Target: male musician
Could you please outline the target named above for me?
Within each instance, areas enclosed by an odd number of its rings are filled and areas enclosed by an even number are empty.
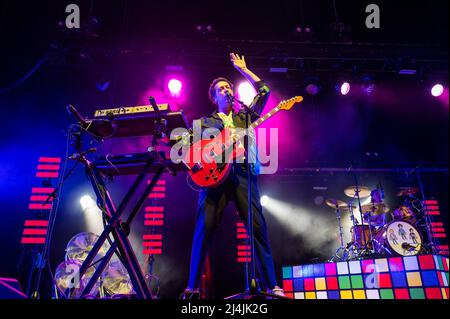
[[[226,180],[219,186],[215,188],[203,188],[199,195],[195,229],[191,254],[189,283],[182,297],[187,299],[200,298],[200,281],[207,253],[211,243],[212,237],[220,222],[225,208],[230,200],[234,202],[239,216],[247,228],[248,204],[247,193],[248,185],[247,170],[244,163],[233,163],[231,171]],[[270,293],[284,296],[283,290],[277,286],[273,260],[268,238],[266,222],[263,216],[256,176],[257,170],[255,163],[251,163],[251,178],[253,226],[256,260],[260,276],[261,286]],[[245,110],[235,111],[229,95],[233,96],[233,84],[226,78],[220,77],[213,80],[209,88],[209,98],[217,108],[211,115],[201,119],[202,129],[211,128],[222,130],[226,128],[245,128]],[[249,107],[259,116],[268,100],[269,89],[261,79],[246,67],[245,58],[231,52],[230,59],[236,69],[254,86],[258,93]],[[255,114],[251,118],[252,122],[257,118]]]

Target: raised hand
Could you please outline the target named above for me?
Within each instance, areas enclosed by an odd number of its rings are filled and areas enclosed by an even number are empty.
[[[240,57],[239,56],[239,55],[234,53],[230,53],[230,61],[232,62],[234,67],[239,70],[243,70],[246,69],[246,64],[244,56]]]

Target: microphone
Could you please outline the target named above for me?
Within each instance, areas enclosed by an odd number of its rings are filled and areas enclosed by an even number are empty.
[[[67,111],[83,126],[87,126],[88,124],[88,123],[79,113],[75,108],[73,105],[68,105],[66,108]]]
[[[232,95],[231,94],[228,90],[226,93],[225,93],[229,100],[232,102],[235,100],[235,97]]]
[[[404,244],[403,242],[401,246],[402,248],[402,249],[406,250],[411,251],[415,250],[416,247],[406,242],[404,242]]]

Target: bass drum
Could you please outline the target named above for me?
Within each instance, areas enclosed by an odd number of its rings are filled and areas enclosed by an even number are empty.
[[[374,237],[374,247],[376,252],[381,254],[407,256],[418,255],[422,248],[422,237],[416,228],[410,222],[397,220],[386,225],[377,232]]]

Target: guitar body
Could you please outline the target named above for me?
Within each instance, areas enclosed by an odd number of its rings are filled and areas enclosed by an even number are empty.
[[[231,166],[234,160],[244,155],[244,149],[232,145],[226,150],[223,145],[230,140],[231,135],[229,129],[225,129],[213,139],[203,139],[194,143],[190,148],[184,160],[190,169],[189,169],[188,173],[194,183],[202,187],[214,188],[222,184],[227,177],[231,169]]]

